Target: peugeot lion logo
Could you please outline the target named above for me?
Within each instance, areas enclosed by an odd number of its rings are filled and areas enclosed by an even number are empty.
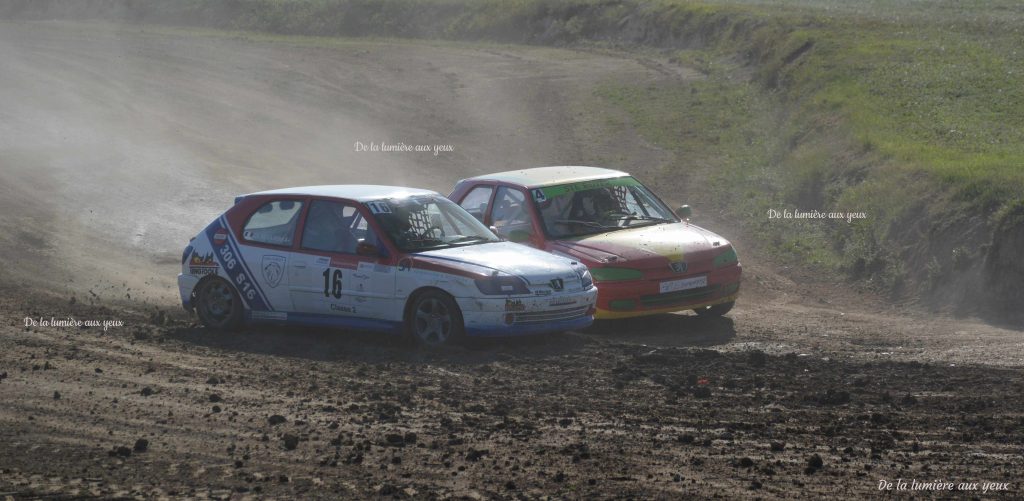
[[[553,290],[560,291],[564,288],[564,283],[562,279],[558,278],[550,280],[550,284]]]

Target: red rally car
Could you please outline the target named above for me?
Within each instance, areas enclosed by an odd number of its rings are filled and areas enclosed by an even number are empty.
[[[682,205],[676,214],[645,186],[625,172],[594,167],[558,166],[509,171],[460,180],[449,197],[505,239],[576,259],[587,265],[598,288],[597,319],[622,318],[692,309],[700,315],[723,315],[732,308],[738,296],[742,269],[735,250],[727,240],[708,230],[689,223],[690,208]]]

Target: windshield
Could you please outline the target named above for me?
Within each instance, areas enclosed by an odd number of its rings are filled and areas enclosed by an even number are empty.
[[[582,182],[532,189],[531,196],[538,207],[547,233],[551,238],[566,238],[653,224],[678,221],[669,209],[638,181],[631,177],[616,178]]]
[[[364,203],[396,246],[404,252],[411,252],[499,241],[497,237],[486,227],[462,208],[449,200],[438,195],[427,195],[402,198],[383,199]]]

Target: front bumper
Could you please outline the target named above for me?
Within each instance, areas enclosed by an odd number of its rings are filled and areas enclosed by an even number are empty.
[[[178,286],[183,308],[190,311],[195,307],[191,302],[192,294],[195,287],[198,283],[200,278],[192,275],[182,274],[178,274]]]
[[[587,290],[578,292],[548,296],[514,296],[495,298],[456,298],[462,314],[467,336],[490,337],[532,335],[565,331],[585,328],[593,322],[595,305],[597,300],[597,289],[593,287]]]
[[[707,286],[695,289],[664,293],[660,293],[658,284],[665,279],[597,283],[600,291],[597,306],[596,318],[600,320],[626,318],[694,309],[735,301],[739,294],[742,265],[738,264],[706,272],[707,278]]]

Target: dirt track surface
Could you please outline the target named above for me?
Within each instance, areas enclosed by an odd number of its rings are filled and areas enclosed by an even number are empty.
[[[423,352],[377,335],[320,330],[263,328],[232,334],[210,333],[178,312],[173,281],[183,243],[240,193],[279,186],[336,183],[404,183],[446,191],[460,177],[517,166],[571,163],[618,165],[643,175],[675,159],[587,112],[592,86],[601,81],[696,78],[685,69],[625,56],[534,48],[453,46],[416,43],[339,42],[328,47],[148,29],[51,23],[0,24],[0,247],[6,262],[0,293],[0,431],[0,497],[196,497],[666,497],[857,498],[879,494],[879,480],[977,482],[977,491],[938,496],[1020,497],[1024,422],[1024,347],[1020,331],[902,310],[828,279],[775,268],[722,225],[710,226],[738,242],[746,270],[742,303],[724,320],[681,315],[599,325],[589,331]],[[354,141],[454,145],[456,151],[437,155],[354,152]],[[24,317],[121,321],[125,325],[109,328],[24,327]],[[688,187],[659,188],[672,202],[684,202]],[[984,482],[1007,483],[1004,491],[982,492]]]

